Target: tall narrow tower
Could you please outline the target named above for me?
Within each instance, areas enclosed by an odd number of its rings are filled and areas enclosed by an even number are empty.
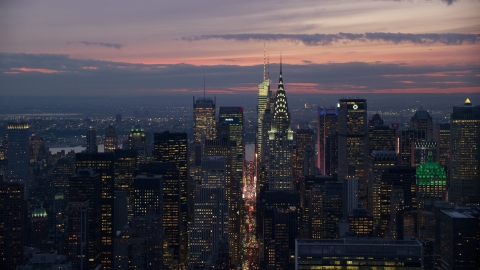
[[[203,135],[206,140],[211,140],[215,138],[216,130],[216,123],[215,119],[216,111],[216,100],[209,99],[204,96],[203,98],[197,98],[196,101],[194,96],[193,109],[194,125],[193,129],[194,137],[194,142],[201,142]]]
[[[360,178],[359,190],[360,194],[360,200],[365,208],[366,206],[366,186],[365,169],[368,163],[368,131],[367,104],[365,99],[339,99],[339,105],[338,128],[338,180],[343,181],[347,176]]]
[[[264,121],[265,110],[269,108],[269,99],[271,95],[270,86],[270,80],[269,75],[267,71],[266,54],[264,49],[264,61],[263,76],[263,80],[258,86],[258,94],[257,117],[257,131],[256,144],[257,166],[261,169],[264,165],[264,150],[265,146],[264,137],[263,121]]]
[[[29,125],[25,121],[20,123],[8,123],[6,134],[7,139],[6,148],[7,169],[6,176],[6,181],[9,182],[21,183],[25,187],[24,191],[25,199],[28,198],[29,190],[29,179],[28,175],[29,163]]]
[[[454,106],[450,119],[451,125],[451,138],[450,151],[451,155],[450,164],[450,190],[449,201],[460,204],[467,204],[469,203],[476,204],[480,203],[480,111],[480,106],[472,104],[468,97],[463,106]]]
[[[278,88],[276,93],[276,97],[270,131],[268,133],[268,138],[269,158],[267,172],[268,172],[269,190],[288,190],[293,189],[293,132],[291,128],[291,122],[287,99],[283,83],[282,70],[282,63],[280,63],[280,74]]]
[[[96,140],[96,131],[94,127],[90,126],[87,130],[87,134],[86,137],[87,143],[86,152],[89,153],[96,153],[98,152],[98,148]]]

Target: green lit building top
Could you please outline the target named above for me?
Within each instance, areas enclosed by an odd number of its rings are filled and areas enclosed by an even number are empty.
[[[446,182],[447,178],[446,173],[444,168],[434,161],[430,155],[426,162],[421,163],[417,168],[416,173],[417,195],[418,208],[424,208],[425,201],[431,201],[444,199],[444,193],[446,189]]]

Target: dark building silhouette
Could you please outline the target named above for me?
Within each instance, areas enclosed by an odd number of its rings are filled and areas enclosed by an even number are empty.
[[[102,178],[101,174],[96,172],[90,168],[79,168],[76,174],[70,176],[69,189],[68,205],[71,211],[66,219],[73,223],[67,223],[66,229],[67,239],[67,252],[72,252],[72,254],[67,254],[67,257],[78,257],[78,254],[85,254],[87,263],[87,269],[93,269],[101,264],[104,247],[102,243]],[[86,254],[84,253],[82,245],[76,241],[81,239],[87,239]],[[88,199],[88,213],[86,218],[81,216],[84,212],[82,210],[86,205]],[[87,227],[80,227],[85,225],[85,222]],[[82,233],[87,232],[86,236]]]
[[[158,163],[151,163],[141,164],[134,174],[134,178],[140,175],[163,175],[163,187],[161,217],[163,238],[162,260],[164,268],[178,269],[186,265],[186,261],[181,257],[181,251],[186,250],[187,247],[182,247],[182,236],[187,232],[184,222],[182,222],[180,180],[180,172],[174,163],[156,162]]]
[[[331,144],[332,138],[338,131],[338,109],[334,107],[327,108],[325,107],[318,107],[318,129],[317,133],[318,151],[318,165],[321,174],[326,175],[331,175],[335,171],[336,167],[333,170],[330,165],[334,156],[336,157],[336,152],[334,155],[332,152],[337,150],[337,148],[331,149]],[[327,152],[331,154],[327,156]]]
[[[21,183],[12,183],[0,182],[0,269],[12,270],[16,269],[16,266],[23,262],[23,248],[26,243],[25,235],[26,225],[26,203],[24,199],[24,185]]]
[[[101,225],[102,223],[101,237],[102,243],[101,248],[102,256],[101,262],[104,268],[109,269],[112,267],[113,255],[113,239],[114,233],[113,229],[114,213],[114,153],[78,153],[76,156],[76,169],[78,174],[80,168],[90,168],[101,175]]]
[[[6,171],[6,181],[21,183],[25,186],[24,195],[27,199],[29,195],[29,178],[28,174],[29,166],[29,127],[28,123],[22,122],[20,123],[8,123],[6,133],[6,145],[5,149],[7,162]]]

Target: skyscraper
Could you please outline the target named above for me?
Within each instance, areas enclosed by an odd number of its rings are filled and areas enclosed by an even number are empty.
[[[67,233],[71,233],[67,237],[67,244],[70,251],[69,257],[81,255],[81,254],[87,258],[88,267],[83,269],[94,269],[101,264],[103,258],[102,253],[104,249],[102,245],[102,180],[101,175],[90,168],[80,168],[75,175],[70,176],[69,187],[69,204],[73,212],[68,211],[71,216],[66,218],[74,223],[67,225]],[[87,240],[84,254],[78,249],[80,248],[74,240],[78,238],[78,240],[85,239]],[[88,212],[87,217],[77,216],[82,214],[82,212],[76,212],[85,206],[88,207]],[[88,236],[82,235],[77,235],[84,232],[86,231]],[[87,228],[81,228],[81,226],[87,226]]]
[[[133,187],[134,192],[133,213],[135,217],[146,216],[160,216],[163,199],[163,175],[137,175],[134,180]]]
[[[410,122],[410,129],[415,130],[420,130],[425,132],[426,136],[426,141],[429,141],[433,139],[433,129],[432,118],[429,114],[427,110],[425,110],[422,105],[415,113],[413,117],[411,117]]]
[[[146,162],[147,150],[147,139],[145,134],[145,130],[139,125],[134,125],[131,129],[128,137],[127,148],[129,150],[136,150],[137,152],[137,167],[139,163],[144,163]]]
[[[434,162],[430,155],[427,160],[418,166],[416,170],[416,185],[417,189],[416,193],[417,199],[418,209],[424,208],[426,201],[434,202],[433,201],[445,199],[446,185],[447,175],[446,177],[445,169],[438,164],[439,163]]]
[[[101,249],[102,254],[101,259],[104,268],[109,269],[112,267],[113,255],[113,240],[114,232],[113,228],[114,214],[114,153],[76,153],[76,165],[77,173],[80,168],[85,168],[90,167],[96,172],[100,174],[101,178],[101,238],[102,242]]]
[[[86,140],[86,146],[87,144],[86,151],[88,153],[96,153],[98,152],[98,148],[96,140],[96,131],[94,127],[90,126],[87,130]]]
[[[304,161],[309,148],[311,150],[315,148],[314,138],[314,134],[313,130],[309,129],[298,129],[296,133],[295,153],[294,170],[294,179],[295,183],[299,183],[304,176],[303,172],[304,166]]]
[[[476,204],[480,203],[480,111],[480,106],[472,104],[468,97],[463,106],[454,106],[450,119],[451,127],[451,140],[450,151],[451,155],[450,166],[450,182],[451,192],[448,201],[460,204],[472,203]]]
[[[205,97],[201,97],[196,99],[193,96],[193,126],[194,142],[201,142],[202,138],[209,140],[215,139],[216,129],[216,122],[215,118],[216,112],[216,99],[213,100]]]
[[[114,125],[109,125],[105,130],[105,135],[104,152],[112,152],[118,148],[118,143],[116,131],[115,127],[112,126]]]
[[[327,151],[329,147],[328,138],[335,135],[338,130],[338,108],[332,107],[328,108],[324,107],[318,107],[318,130],[317,134],[318,138],[318,165],[321,174],[326,175],[331,175],[333,172],[329,165],[330,161],[327,157]]]
[[[25,225],[26,209],[27,205],[24,199],[24,186],[20,183],[10,183],[0,182],[0,269],[12,270],[16,269],[16,265],[21,263],[23,259],[23,249],[25,245]]]
[[[366,169],[368,166],[368,137],[367,104],[365,99],[339,99],[338,134],[338,178],[340,182],[348,176],[354,176],[359,178],[359,199],[363,206],[366,207],[366,200],[367,196],[366,191]]]
[[[283,83],[282,66],[280,62],[280,72],[278,88],[276,93],[276,97],[270,131],[268,133],[268,143],[269,157],[267,170],[269,185],[269,190],[288,190],[293,189],[293,132],[291,128],[291,121],[286,94]]]
[[[6,181],[11,182],[15,182],[23,184],[25,186],[24,195],[28,198],[29,188],[28,170],[29,166],[29,132],[28,134],[29,127],[28,123],[23,122],[19,123],[8,123],[6,134],[7,138],[6,151],[7,166]]]
[[[264,138],[264,131],[263,126],[264,120],[265,110],[269,108],[269,100],[271,95],[270,86],[270,80],[269,75],[267,70],[266,55],[264,50],[264,57],[263,78],[262,82],[258,86],[258,93],[257,116],[257,129],[256,146],[257,162],[259,163],[259,167],[264,166],[263,163],[264,159],[263,157],[265,145]]]
[[[214,253],[218,253],[221,241],[229,241],[229,225],[228,202],[226,196],[226,189],[224,188],[226,184],[226,161],[224,157],[216,156],[207,156],[202,159],[202,173],[203,177],[201,186],[196,193],[195,198],[195,204],[194,218],[190,235],[190,266],[204,267],[208,260]]]
[[[187,229],[182,221],[181,208],[180,173],[179,169],[177,169],[175,163],[155,162],[157,163],[151,163],[141,164],[138,170],[135,171],[134,177],[141,175],[163,175],[162,213],[161,222],[162,231],[164,242],[163,241],[162,259],[164,268],[177,270],[186,268],[186,257],[183,257],[182,251],[187,248],[182,241]]]
[[[234,162],[232,166],[233,173],[239,182],[243,177],[243,172],[245,151],[244,138],[244,113],[242,107],[219,107],[219,123],[224,123],[228,124],[229,128],[230,140],[236,141],[236,156]]]

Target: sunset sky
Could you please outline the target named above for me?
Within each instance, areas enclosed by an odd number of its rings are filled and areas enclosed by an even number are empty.
[[[142,1],[67,1],[63,0],[21,1],[0,1],[0,96],[40,95],[44,96],[161,95],[166,93],[203,91],[203,79],[205,74],[207,91],[211,93],[254,92],[262,78],[264,45],[269,56],[271,78],[274,86],[278,80],[278,63],[282,53],[284,68],[284,79],[287,91],[298,93],[430,93],[480,93],[480,0],[459,0],[455,1],[431,0],[383,1],[379,0],[231,1],[210,0]]]

